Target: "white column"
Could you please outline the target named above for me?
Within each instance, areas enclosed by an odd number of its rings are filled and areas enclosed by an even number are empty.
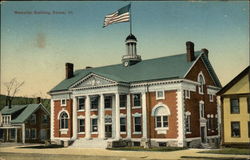
[[[116,129],[116,107],[115,100],[115,96],[112,96],[112,138],[115,138],[116,132],[115,127]]]
[[[17,142],[17,128],[15,128],[15,142]]]
[[[91,138],[90,131],[90,126],[91,128],[90,123],[90,97],[88,96],[86,96],[86,100],[85,113],[85,127],[86,125],[85,132],[85,137],[86,139],[90,139]]]
[[[115,125],[116,123],[115,130],[116,134],[115,139],[119,139],[120,137],[120,105],[119,101],[120,101],[119,95],[117,92],[115,95],[115,109],[116,107],[115,113],[116,111],[115,115],[116,119],[115,120]]]
[[[77,97],[73,97],[73,117],[72,121],[73,125],[72,123],[73,127],[73,135],[72,139],[74,140],[77,139],[77,131],[78,133],[77,128]]]
[[[127,138],[130,139],[131,137],[131,107],[130,98],[130,94],[128,94],[127,97]]]
[[[185,134],[184,130],[185,128],[184,124],[185,126],[184,119],[184,95],[182,86],[179,87],[181,88],[177,90],[177,108],[178,106],[177,110],[178,126],[178,145],[179,147],[183,147],[184,145],[184,137],[185,139],[184,132]]]
[[[22,143],[25,144],[25,124],[23,122],[22,127]]]
[[[50,102],[51,106],[50,109],[51,107],[51,111],[50,114],[51,112],[50,119],[50,138],[53,142],[54,138],[54,101],[52,98]]]
[[[143,138],[147,138],[147,117],[146,102],[146,94],[144,91],[142,94],[142,114],[143,122],[142,120],[143,130]]]
[[[100,96],[100,101],[99,110],[98,112],[99,116],[98,116],[100,121],[99,130],[99,138],[104,139],[105,137],[105,124],[104,117],[105,117],[104,113],[105,115],[104,110],[104,96],[102,93]]]

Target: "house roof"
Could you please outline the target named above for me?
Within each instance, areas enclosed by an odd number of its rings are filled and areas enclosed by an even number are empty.
[[[134,65],[126,67],[121,64],[112,65],[100,67],[91,68],[78,70],[74,72],[74,77],[62,81],[51,90],[50,93],[60,91],[66,91],[71,86],[86,76],[92,73],[96,74],[115,81],[125,83],[140,82],[157,80],[170,79],[184,78],[185,74],[187,73],[189,69],[196,61],[188,62],[186,58],[186,53],[177,55],[144,60]],[[195,56],[196,58],[200,56],[205,60],[203,61],[208,67],[216,82],[217,86],[220,86],[220,83],[209,62],[208,58],[200,55],[203,55],[201,51],[196,51]]]
[[[11,123],[22,123],[26,121],[30,116],[32,114],[41,107],[48,113],[49,113],[46,109],[42,104],[29,104],[25,105],[12,105],[10,109],[9,106],[5,106],[1,111],[2,114],[5,115],[11,115],[22,109],[24,110],[16,117],[17,118],[11,120]]]
[[[225,93],[227,91],[234,85],[241,80],[244,76],[248,74],[249,76],[249,80],[250,78],[250,66],[249,66],[246,68],[234,78],[220,90],[217,94],[217,95],[221,95]]]

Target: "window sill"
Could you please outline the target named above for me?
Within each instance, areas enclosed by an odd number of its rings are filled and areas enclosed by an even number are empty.
[[[77,110],[77,112],[84,112],[86,110],[82,109],[81,110]]]
[[[133,134],[137,135],[142,134],[142,132],[133,132]]]
[[[85,134],[85,132],[78,132],[78,134]]]
[[[141,108],[141,106],[133,106],[132,109],[137,109]]]
[[[69,129],[60,129],[60,133],[63,134],[67,134],[68,130]]]
[[[98,109],[90,109],[90,111],[98,111]]]
[[[128,133],[124,132],[120,132],[120,134],[124,134],[123,135]]]
[[[120,110],[126,110],[126,107],[120,107]]]
[[[104,108],[104,110],[112,110],[112,108]]]
[[[164,128],[155,128],[155,129],[157,132],[157,134],[167,134],[167,130],[170,128],[166,127]]]
[[[193,132],[186,132],[186,134],[191,134]]]
[[[91,132],[91,134],[98,134],[98,132]]]
[[[190,97],[185,97],[185,99],[190,99]]]

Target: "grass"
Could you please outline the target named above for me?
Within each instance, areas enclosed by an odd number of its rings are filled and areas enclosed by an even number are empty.
[[[112,148],[108,150],[115,150],[130,151],[152,151],[165,152],[174,151],[187,149],[188,148],[178,147],[158,147],[148,148],[138,147],[140,146],[136,147],[135,146],[133,147],[124,147]]]
[[[236,148],[223,148],[221,149],[213,150],[198,152],[201,153],[206,153],[221,154],[226,154],[241,155],[250,155],[250,151],[248,147],[248,149]]]

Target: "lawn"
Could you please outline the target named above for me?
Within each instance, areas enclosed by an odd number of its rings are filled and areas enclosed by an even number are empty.
[[[187,149],[188,148],[178,147],[156,147],[148,148],[138,147],[140,146],[136,147],[135,146],[133,147],[126,147],[112,148],[108,150],[115,150],[130,151],[154,151],[165,152],[174,151]]]
[[[250,155],[250,149],[234,148],[221,148],[223,149],[219,149],[206,151],[198,152],[201,153],[207,153],[222,154],[227,154],[242,155]]]

